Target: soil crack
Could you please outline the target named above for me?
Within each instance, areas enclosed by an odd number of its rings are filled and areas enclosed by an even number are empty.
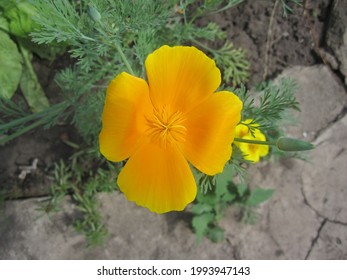
[[[321,128],[314,133],[314,137],[312,140],[312,142],[316,142],[319,137],[328,129],[333,125],[343,118],[347,113],[347,107],[343,107],[339,113],[337,114],[335,118],[328,123],[327,124],[327,125]],[[325,139],[324,141],[317,143],[316,146],[317,147],[327,141]]]
[[[324,220],[334,224],[338,224],[340,225],[347,226],[347,223],[342,222],[337,220],[331,219],[322,214],[309,203],[307,199],[306,195],[303,189],[303,187],[300,188],[303,197],[304,199],[304,204],[310,208],[316,215]]]
[[[320,234],[323,228],[327,221],[327,219],[324,219],[320,225],[320,227],[318,228],[316,236],[314,237],[311,243],[311,245],[305,257],[305,261],[306,260],[308,259],[310,255],[312,250],[317,242],[320,236]]]

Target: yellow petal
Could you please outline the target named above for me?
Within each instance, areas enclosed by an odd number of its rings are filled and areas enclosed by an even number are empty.
[[[257,144],[245,143],[240,142],[238,145],[243,154],[245,159],[251,161],[255,163],[259,161],[261,156],[262,157],[268,155],[269,150],[269,146],[267,145],[261,145]],[[259,131],[261,130],[256,129],[252,132],[254,133],[254,138],[249,132],[249,134],[243,137],[243,139],[250,140],[266,141],[266,138],[264,134]]]
[[[144,115],[151,110],[152,106],[150,102],[147,83],[143,80],[123,72],[116,77],[110,84],[107,91],[102,118],[102,129],[99,136],[100,151],[108,160],[115,161],[121,161],[129,157],[137,147],[146,128],[146,120]]]
[[[231,156],[232,150],[231,145],[233,141],[235,128],[240,121],[241,115],[242,103],[238,97],[230,92],[225,91],[219,92],[212,95],[192,111],[187,114],[184,124],[187,130],[186,137],[186,141],[183,146],[184,153],[189,161],[198,169],[202,172],[209,175],[214,175],[223,171],[224,166]]]
[[[245,159],[254,163],[258,162],[260,159],[258,148],[261,145],[257,145],[246,143],[239,143],[239,147],[243,154],[243,156]],[[244,137],[244,139],[247,139],[249,137]]]
[[[269,146],[267,145],[257,145],[258,153],[260,157],[263,157],[267,155],[269,151]],[[256,140],[262,141],[266,141],[266,137],[265,136],[260,130],[256,129],[254,133],[254,136]]]
[[[192,202],[195,198],[197,190],[194,178],[187,161],[176,146],[168,145],[162,145],[157,141],[148,141],[132,155],[119,175],[118,180],[118,184],[122,192],[124,193],[128,200],[136,202],[137,205],[143,206],[156,213],[163,213],[175,210],[179,211],[184,209],[188,203]]]
[[[256,123],[253,123],[251,122],[254,120],[250,119],[246,119],[236,126],[235,133],[235,137],[240,138],[241,138],[251,133],[248,126],[246,125],[252,123],[252,125],[250,126],[253,128],[257,127],[260,125]]]
[[[170,107],[168,110],[185,112],[199,104],[205,98],[213,93],[219,87],[221,80],[221,74],[214,61],[208,57],[202,52],[194,47],[175,46],[175,47],[163,46],[149,55],[145,62],[148,81],[150,89],[150,97],[154,106],[158,109]]]
[[[262,157],[266,156],[268,154],[269,150],[269,146],[265,145],[261,145],[263,146],[259,148],[259,155]]]
[[[259,124],[255,123],[251,123],[254,121],[251,119],[247,119],[243,121],[242,122],[242,123],[247,124],[251,124],[251,127],[259,127]]]
[[[235,137],[240,138],[244,137],[244,136],[248,135],[249,131],[249,130],[248,126],[242,123],[238,125],[237,124],[235,131]],[[237,141],[236,143],[238,143]]]

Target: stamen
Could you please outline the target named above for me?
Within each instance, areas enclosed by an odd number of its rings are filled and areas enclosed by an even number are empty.
[[[184,142],[186,134],[186,129],[184,125],[182,125],[185,119],[181,111],[177,111],[171,114],[169,110],[165,107],[160,111],[154,110],[152,115],[147,119],[147,123],[149,127],[147,131],[148,134],[152,139],[157,140],[166,144],[176,142]]]

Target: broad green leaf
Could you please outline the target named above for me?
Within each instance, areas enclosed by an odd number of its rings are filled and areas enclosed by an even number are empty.
[[[201,203],[207,204],[213,206],[217,203],[218,199],[215,193],[209,192],[208,192],[205,194],[200,191],[198,191],[197,197],[197,201]]]
[[[222,181],[217,179],[216,182],[216,188],[215,193],[218,198],[222,197],[229,192],[228,189],[228,184],[229,184],[231,180],[227,181],[224,182],[224,179],[223,182],[221,182]]]
[[[225,194],[221,199],[223,202],[227,202],[228,203],[234,201],[236,198],[236,194],[229,192]]]
[[[3,16],[1,12],[0,13],[0,30],[2,30],[8,32],[9,30],[8,22]]]
[[[207,237],[212,240],[212,241],[216,243],[221,242],[224,240],[224,230],[222,228],[218,227],[215,227],[208,229]]]
[[[4,10],[10,8],[8,7],[13,7],[15,5],[15,1],[17,0],[1,0],[0,4],[0,8],[2,8]]]
[[[234,172],[233,166],[231,164],[227,164],[224,169],[223,173],[216,175],[216,195],[221,201],[225,202],[229,202],[233,201],[236,197],[236,194],[230,192],[229,187],[232,181]]]
[[[0,0],[0,9],[2,8],[3,12],[0,13],[0,28],[16,36],[16,40],[23,46],[27,49],[36,54],[42,58],[53,60],[57,56],[62,54],[65,50],[66,46],[62,44],[57,44],[53,43],[49,45],[44,44],[40,45],[31,41],[30,33],[39,28],[39,26],[33,19],[34,16],[39,16],[35,7],[25,0]]]
[[[41,86],[33,69],[31,62],[32,54],[24,48],[20,48],[23,56],[24,62],[23,72],[22,76],[20,80],[20,87],[24,96],[33,112],[38,112],[48,108],[49,104],[48,100]]]
[[[10,38],[8,34],[0,30],[0,97],[7,99],[11,98],[15,92],[18,86],[22,72],[22,58],[18,50],[16,45]]]
[[[228,187],[233,178],[233,168],[231,164],[226,164],[222,173],[217,175],[216,176],[216,189],[215,194],[216,192],[217,197],[223,197],[223,196],[228,194],[229,192]]]
[[[209,223],[213,221],[214,219],[214,214],[210,213],[206,213],[198,216],[195,216],[192,221],[192,225],[195,231],[196,235],[196,239],[198,243],[202,240],[201,239],[207,231]]]
[[[35,7],[31,5],[28,1],[13,1],[6,1],[9,2],[4,8],[4,16],[8,19],[9,23],[9,29],[12,34],[16,36],[23,37],[25,38],[29,36],[29,33],[35,31],[33,30],[39,26],[34,22],[32,18],[37,14]]]
[[[267,189],[255,188],[250,194],[245,203],[246,205],[251,206],[256,206],[267,200],[272,196],[273,192],[273,190],[271,189]]]
[[[205,212],[211,212],[213,208],[213,207],[207,204],[197,203],[199,204],[194,204],[191,211],[193,211],[191,212],[197,215],[199,215]]]
[[[245,184],[238,184],[237,186],[236,184],[237,191],[240,197],[241,197],[246,193],[247,189],[247,185]]]

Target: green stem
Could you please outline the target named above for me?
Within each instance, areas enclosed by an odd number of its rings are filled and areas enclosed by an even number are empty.
[[[276,142],[266,141],[251,140],[249,139],[234,138],[234,141],[239,142],[253,144],[261,145],[276,146]]]
[[[37,120],[33,123],[22,128],[11,134],[0,139],[0,146],[3,145],[9,141],[14,139],[31,130],[35,128],[43,125],[49,122],[52,118],[53,117],[59,114],[67,108],[67,102],[63,102],[51,107],[46,110],[39,113],[30,115],[30,116],[19,119],[9,123],[13,125],[15,122],[15,125],[22,124],[23,122],[23,124],[40,116],[40,119]]]
[[[128,70],[131,75],[135,75],[133,70],[121,47],[119,43],[115,40],[114,43],[114,45],[121,58]],[[106,38],[110,37],[102,30],[103,29],[96,28],[96,30]],[[102,28],[103,26],[103,25],[101,21],[98,21],[98,22]]]
[[[31,63],[32,55],[29,51],[20,44],[19,43],[19,48],[24,62],[24,66],[20,82],[20,86],[22,93],[26,100],[32,112],[39,112],[46,109],[50,107],[49,102],[39,82],[36,74]]]
[[[183,7],[183,12],[184,24],[187,25],[186,9],[186,6],[183,5],[182,0],[180,2],[180,6]]]
[[[28,126],[0,140],[0,145],[2,145],[9,141],[14,139],[19,136],[37,127],[42,125],[47,121],[43,119],[41,119],[37,121]]]
[[[195,39],[191,37],[190,36],[190,40],[197,45],[203,48],[213,54],[217,53],[216,52],[214,49],[210,48],[204,44]]]
[[[235,2],[231,2],[225,6],[217,10],[213,11],[209,13],[206,14],[208,15],[212,15],[220,13],[226,10],[239,4],[243,2],[243,0],[242,0],[238,2],[233,3]]]
[[[134,72],[122,49],[118,43],[116,42],[114,43],[117,50],[121,57],[121,58],[123,61],[128,70],[131,75],[134,75]]]
[[[17,119],[14,120],[8,123],[1,125],[0,126],[0,131],[3,131],[14,127],[21,124],[34,120],[38,118],[44,118],[44,117],[52,112],[55,112],[57,109],[59,113],[61,111],[59,110],[64,110],[67,106],[67,102],[63,101],[65,102],[63,102],[53,105],[47,109],[43,111],[36,113]]]

